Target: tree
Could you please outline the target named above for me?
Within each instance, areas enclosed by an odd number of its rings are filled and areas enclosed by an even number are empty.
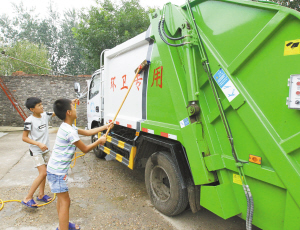
[[[28,9],[24,6],[22,2],[19,5],[13,4],[14,12],[13,18],[9,18],[9,17],[5,15],[1,15],[0,20],[1,32],[1,36],[6,45],[11,45],[17,43],[21,41],[26,40],[32,43],[42,46],[46,46],[49,52],[49,58],[51,66],[54,71],[59,71],[60,64],[57,55],[58,31],[57,24],[59,17],[59,15],[53,11],[51,0],[49,6],[49,17],[40,20],[38,13],[37,15],[34,8]]]
[[[283,6],[291,8],[295,10],[300,11],[300,0],[272,0],[272,1],[277,3]]]
[[[81,22],[79,24],[78,28],[73,28],[74,35],[80,46],[85,49],[85,56],[88,61],[93,67],[94,69],[98,69],[100,62],[99,57],[102,51],[113,47],[139,34],[148,29],[150,22],[148,16],[148,12],[139,4],[139,0],[122,0],[120,5],[115,4],[110,0],[103,0],[103,2],[97,1],[97,6],[92,6],[87,13],[82,11],[80,15]]]
[[[3,43],[9,45],[26,38],[28,37],[32,40],[36,39],[35,29],[37,25],[37,21],[34,19],[38,17],[36,16],[38,15],[34,15],[34,9],[26,10],[28,9],[24,8],[22,1],[18,7],[16,4],[13,4],[14,10],[14,16],[15,17],[11,18],[4,14],[0,16],[0,36]],[[35,42],[36,44],[36,41],[32,41]]]
[[[61,68],[61,71],[74,75],[92,73],[95,69],[91,68],[85,60],[85,58],[83,54],[84,50],[83,48],[79,46],[78,41],[74,37],[72,30],[73,28],[77,28],[79,23],[79,19],[77,11],[75,9],[71,9],[64,12],[64,18],[61,20],[59,36],[60,40],[58,46],[58,51],[57,55],[59,56],[61,60],[64,60],[64,64]]]
[[[0,75],[10,75],[16,71],[22,71],[28,74],[49,74],[49,71],[17,60],[12,59],[6,56],[13,57],[48,69],[50,69],[49,56],[48,50],[45,45],[30,43],[27,39],[19,42],[13,43],[15,44],[11,46],[7,46],[2,45],[0,48],[2,52],[3,50],[7,56],[1,55],[0,60]]]
[[[45,46],[49,52],[49,59],[52,71],[74,75],[92,73],[94,69],[87,65],[86,58],[82,55],[83,50],[75,39],[74,40],[72,29],[77,27],[79,22],[78,14],[74,9],[68,10],[64,13],[62,18],[53,8],[53,3],[49,0],[48,15],[41,19],[38,14],[35,13],[35,9],[28,9],[23,6],[22,1],[19,5],[13,4],[15,13],[13,18],[3,15],[0,16],[0,39],[2,39],[3,43],[9,46],[19,41],[26,40],[38,45]]]

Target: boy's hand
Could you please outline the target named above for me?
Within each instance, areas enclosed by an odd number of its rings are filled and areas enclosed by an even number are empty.
[[[105,125],[104,126],[107,131],[108,128],[112,129],[114,125],[113,122],[111,122]]]
[[[47,150],[48,148],[45,144],[41,143],[40,143],[37,145],[43,152]]]
[[[105,135],[101,136],[98,140],[99,144],[101,145],[105,144],[106,140],[107,140]]]
[[[72,100],[72,104],[79,104],[79,99],[77,98]]]

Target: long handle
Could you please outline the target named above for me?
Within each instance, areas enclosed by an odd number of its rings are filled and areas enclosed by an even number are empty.
[[[74,119],[74,124],[76,127],[76,119]],[[75,109],[76,111],[76,107],[77,103],[75,103]],[[78,106],[79,104],[79,98],[78,100]]]
[[[74,119],[74,124],[76,127],[76,119]],[[76,105],[78,104],[75,104],[75,111],[76,109]]]
[[[140,71],[140,70],[144,67],[140,66],[138,67],[138,71],[136,71],[136,73],[135,77],[134,77],[132,82],[122,102],[115,116],[112,121],[114,123],[116,119],[117,115],[118,115],[126,99],[134,83],[134,82]],[[111,128],[108,128],[108,129],[105,135],[108,134]]]

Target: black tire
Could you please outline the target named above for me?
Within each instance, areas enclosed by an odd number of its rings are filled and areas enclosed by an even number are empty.
[[[180,179],[180,171],[174,162],[171,156],[166,152],[157,152],[152,155],[148,160],[146,164],[145,173],[145,182],[148,194],[152,203],[157,210],[164,214],[168,216],[174,216],[179,214],[185,210],[188,204],[188,197],[187,188],[182,189],[183,183]]]
[[[104,159],[107,154],[100,150],[98,145],[97,147],[93,149],[94,154],[99,158],[102,159]],[[91,138],[91,142],[93,143],[98,140],[98,135],[96,134],[94,135],[92,135]]]

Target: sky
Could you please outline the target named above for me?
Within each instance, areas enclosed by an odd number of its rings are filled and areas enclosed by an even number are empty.
[[[49,0],[1,0],[0,11],[0,15],[4,13],[8,15],[9,15],[13,14],[13,10],[12,3],[16,3],[18,6],[21,1],[22,1],[24,6],[29,9],[33,7],[35,7],[37,12],[42,16],[42,14],[47,12],[47,8],[49,4]],[[60,11],[60,14],[64,9],[75,8],[79,9],[83,7],[88,7],[92,5],[95,5],[95,0],[52,0],[54,7]],[[181,5],[185,3],[185,0],[140,0],[140,2],[143,7],[147,7],[148,6],[153,7],[155,6],[161,9],[164,4],[170,2],[177,5]]]

